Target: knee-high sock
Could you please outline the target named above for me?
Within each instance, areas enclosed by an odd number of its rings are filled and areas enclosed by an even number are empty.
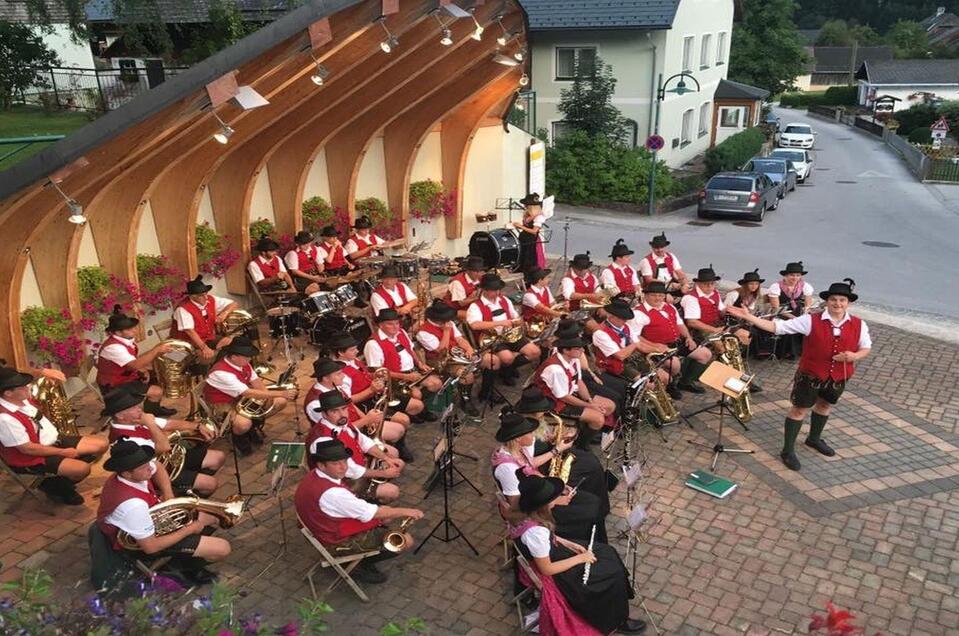
[[[829,416],[820,414],[812,411],[811,416],[811,420],[810,431],[807,437],[808,441],[819,441]]]
[[[786,417],[784,425],[784,440],[783,453],[795,453],[795,443],[802,426],[802,421],[793,419]]]

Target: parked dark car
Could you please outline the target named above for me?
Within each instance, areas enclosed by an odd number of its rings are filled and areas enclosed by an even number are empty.
[[[771,111],[766,114],[763,123],[775,133],[780,132],[781,123],[781,118],[773,112]]]
[[[754,157],[745,164],[741,170],[745,172],[761,172],[774,181],[780,188],[780,197],[784,198],[787,193],[796,189],[798,178],[797,170],[791,161],[782,158],[760,157]]]
[[[780,203],[779,188],[768,176],[759,172],[721,172],[713,176],[699,194],[698,211],[698,218],[707,218],[714,214],[737,216],[746,216],[753,220],[762,221],[766,211],[776,209]]]

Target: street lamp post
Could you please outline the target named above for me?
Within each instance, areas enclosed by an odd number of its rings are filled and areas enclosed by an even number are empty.
[[[656,97],[656,105],[654,135],[659,135],[660,129],[661,106],[667,92],[683,95],[692,92],[698,92],[701,88],[699,82],[690,73],[683,72],[672,75],[664,81],[661,73],[658,77],[658,87]],[[653,217],[655,210],[655,183],[657,156],[657,150],[653,149],[652,154],[652,160],[650,168],[648,192],[649,196],[648,209],[648,215]],[[688,88],[685,81],[687,77],[696,85],[695,89]],[[672,80],[678,79],[678,83],[673,89],[666,89]]]

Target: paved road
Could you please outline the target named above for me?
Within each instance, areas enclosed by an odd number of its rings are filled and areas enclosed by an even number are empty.
[[[959,318],[959,246],[959,187],[918,184],[897,155],[867,133],[784,108],[778,112],[785,122],[810,122],[818,134],[814,171],[808,183],[789,195],[777,211],[768,212],[763,227],[736,227],[731,220],[719,220],[707,227],[687,225],[696,220],[694,207],[654,219],[562,205],[551,225],[555,230],[549,253],[563,254],[563,217],[570,217],[569,254],[589,249],[596,260],[604,260],[613,242],[621,236],[640,254],[646,253],[651,235],[665,230],[687,272],[712,263],[726,280],[736,280],[745,271],[758,267],[770,284],[786,261],[802,259],[810,271],[808,278],[817,290],[847,276],[856,280],[861,298],[872,305],[917,313]],[[869,247],[863,241],[894,243],[900,247]]]

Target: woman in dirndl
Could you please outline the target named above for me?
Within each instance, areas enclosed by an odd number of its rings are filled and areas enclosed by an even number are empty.
[[[625,566],[615,549],[605,543],[596,541],[588,548],[585,542],[574,542],[554,534],[553,508],[569,503],[561,479],[526,475],[520,470],[516,473],[520,481],[520,507],[526,518],[511,532],[519,550],[533,563],[541,579],[542,589],[539,613],[539,634],[546,636],[599,636],[613,633],[640,634],[646,628],[645,622],[629,618],[629,601],[634,595]],[[589,567],[588,579],[585,573],[587,563]]]
[[[518,202],[525,206],[523,221],[513,222],[513,226],[519,231],[519,271],[526,273],[537,267],[545,270],[546,264],[545,251],[541,236],[541,231],[546,219],[543,210],[542,201],[539,194],[532,192]]]

